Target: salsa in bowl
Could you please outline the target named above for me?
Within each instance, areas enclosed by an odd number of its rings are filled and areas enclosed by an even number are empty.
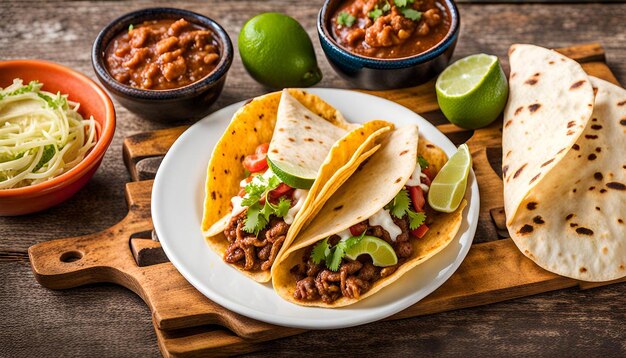
[[[460,28],[460,20],[458,10],[452,0],[327,0],[320,11],[318,18],[318,33],[322,47],[328,60],[337,72],[360,88],[369,89],[390,89],[414,86],[425,82],[435,77],[446,67],[451,57],[457,41]]]

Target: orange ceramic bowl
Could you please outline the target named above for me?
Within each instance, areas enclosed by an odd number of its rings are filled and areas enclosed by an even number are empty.
[[[70,100],[80,103],[79,113],[85,118],[92,116],[97,123],[97,143],[81,162],[73,168],[57,177],[35,185],[12,189],[0,189],[0,216],[11,216],[32,213],[46,209],[58,204],[69,198],[85,185],[93,175],[99,166],[106,151],[111,142],[115,129],[115,111],[112,101],[102,88],[86,76],[69,68],[54,63],[37,60],[16,60],[12,61],[0,61],[0,87],[4,88],[10,85],[15,78],[21,78],[26,83],[35,79],[43,84],[43,90],[55,93],[59,92],[68,95]]]

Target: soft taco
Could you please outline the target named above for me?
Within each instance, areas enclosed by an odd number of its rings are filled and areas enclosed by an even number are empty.
[[[202,229],[207,242],[225,261],[259,282],[269,282],[272,264],[281,251],[288,246],[297,232],[306,222],[310,205],[324,198],[319,193],[326,193],[347,178],[360,162],[373,154],[380,147],[378,138],[393,128],[392,124],[382,121],[373,121],[360,125],[348,123],[339,112],[316,96],[299,90],[286,90],[256,98],[242,107],[234,116],[224,134],[215,147],[208,167]]]
[[[578,63],[554,51],[531,45],[513,45],[509,51],[511,68],[510,95],[504,114],[503,143],[503,171],[505,208],[509,233],[522,253],[547,270],[565,276],[586,281],[608,281],[626,276],[626,90],[586,74]]]
[[[300,305],[335,308],[352,304],[372,295],[395,281],[406,272],[425,261],[447,246],[453,240],[461,225],[465,200],[457,210],[449,214],[434,212],[429,208],[424,195],[428,190],[431,181],[447,160],[446,154],[439,148],[419,136],[417,127],[413,125],[397,129],[386,136],[381,149],[359,166],[355,172],[322,206],[317,215],[278,259],[272,270],[273,289],[284,299]]]

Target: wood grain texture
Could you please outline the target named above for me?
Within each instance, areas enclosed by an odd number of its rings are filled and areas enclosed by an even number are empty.
[[[122,160],[122,138],[134,133],[167,127],[136,117],[117,104],[118,123],[115,137],[101,167],[92,181],[71,200],[47,212],[16,218],[0,218],[0,307],[3,324],[0,330],[0,356],[53,356],[146,357],[159,355],[148,309],[137,296],[124,289],[109,285],[98,285],[61,292],[44,289],[35,282],[27,261],[26,249],[33,244],[61,237],[82,235],[107,228],[125,217],[124,184],[130,179]],[[586,291],[566,290],[479,308],[468,309],[414,319],[372,324],[354,329],[313,332],[269,343],[257,356],[296,354],[309,356],[337,354],[438,355],[467,356],[471,354],[557,356],[570,351],[576,356],[625,356],[626,349],[624,284]],[[549,47],[558,47],[576,43],[600,41],[605,48],[609,65],[623,83],[626,77],[626,4],[463,4],[459,5],[462,18],[462,31],[454,58],[480,52],[497,54],[506,65],[506,51],[512,42],[531,43]],[[99,30],[113,18],[135,9],[151,6],[172,5],[170,1],[0,1],[0,13],[5,21],[0,22],[0,59],[35,58],[52,60],[74,68],[95,79],[89,57],[90,47]],[[324,58],[315,35],[314,16],[321,5],[321,0],[309,2],[280,0],[265,1],[245,0],[227,1],[178,1],[174,6],[201,12],[217,19],[235,39],[244,20],[259,12],[277,10],[289,13],[301,21],[313,39],[324,78],[319,86],[344,88],[350,86],[335,75]],[[228,77],[225,91],[213,109],[266,92],[264,88],[248,77],[237,56]]]

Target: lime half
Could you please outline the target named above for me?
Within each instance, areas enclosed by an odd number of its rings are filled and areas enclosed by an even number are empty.
[[[439,172],[432,182],[428,194],[428,203],[434,210],[449,213],[457,209],[463,198],[466,190],[468,174],[471,167],[471,156],[467,144],[460,145],[457,151],[443,167]]]
[[[508,98],[508,87],[507,80],[497,57],[484,54],[476,54],[462,59],[452,64],[441,73],[436,82],[436,90],[439,107],[450,122],[464,128],[475,129],[486,126],[495,120],[502,111]]]
[[[346,250],[346,257],[352,260],[356,260],[359,255],[367,254],[372,258],[374,266],[383,267],[397,264],[398,260],[393,247],[385,241],[379,238],[371,236],[364,236],[358,243]]]
[[[290,166],[288,170],[284,170],[273,162],[268,155],[267,160],[269,166],[276,175],[286,184],[293,188],[304,189],[310,189],[314,183],[317,173],[316,171],[312,172],[298,171],[299,168],[294,167]]]

